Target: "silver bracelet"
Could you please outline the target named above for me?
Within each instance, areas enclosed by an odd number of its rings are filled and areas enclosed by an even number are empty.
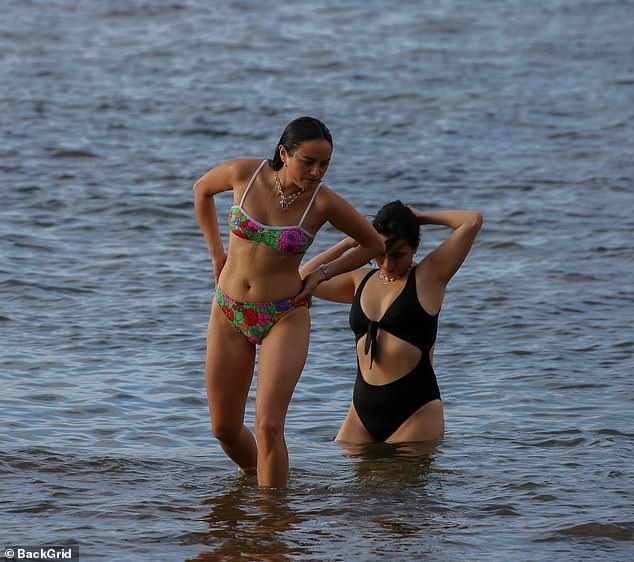
[[[320,272],[324,275],[324,278],[326,281],[332,278],[332,274],[326,264],[320,264],[318,268]]]

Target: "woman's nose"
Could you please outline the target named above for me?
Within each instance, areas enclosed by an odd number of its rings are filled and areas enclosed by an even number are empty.
[[[327,164],[318,163],[314,163],[310,168],[309,172],[312,177],[317,178],[322,178],[325,173],[327,168]]]

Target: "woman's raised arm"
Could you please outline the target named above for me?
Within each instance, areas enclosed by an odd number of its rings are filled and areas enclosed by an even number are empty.
[[[437,276],[439,280],[446,284],[455,274],[466,258],[483,223],[483,217],[480,212],[468,210],[449,210],[430,212],[419,211],[410,207],[420,225],[426,224],[447,226],[453,230],[447,239],[428,255],[433,271]]]

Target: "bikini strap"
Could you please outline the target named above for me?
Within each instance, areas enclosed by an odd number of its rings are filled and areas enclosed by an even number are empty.
[[[359,285],[356,291],[356,296],[357,294],[360,301],[361,295],[361,294],[367,282],[372,275],[378,271],[378,269],[373,269],[367,273],[362,280]]]
[[[255,180],[258,175],[263,167],[268,161],[267,159],[264,159],[255,171],[248,184],[246,188],[240,201],[239,206],[242,210],[243,204],[247,194]]]
[[[302,216],[297,226],[301,227],[319,191],[323,184],[319,183],[314,192]]]

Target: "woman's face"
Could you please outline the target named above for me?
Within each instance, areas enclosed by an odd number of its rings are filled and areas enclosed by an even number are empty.
[[[397,239],[387,246],[385,253],[379,255],[374,259],[385,276],[396,279],[405,275],[411,267],[417,248],[410,246],[404,239]],[[387,236],[381,235],[385,243],[387,243]]]
[[[294,184],[304,189],[311,189],[317,186],[327,171],[330,161],[332,153],[332,147],[328,141],[324,139],[304,141],[291,157],[288,152],[282,145],[280,148],[280,154],[286,165],[284,169],[286,182]]]

